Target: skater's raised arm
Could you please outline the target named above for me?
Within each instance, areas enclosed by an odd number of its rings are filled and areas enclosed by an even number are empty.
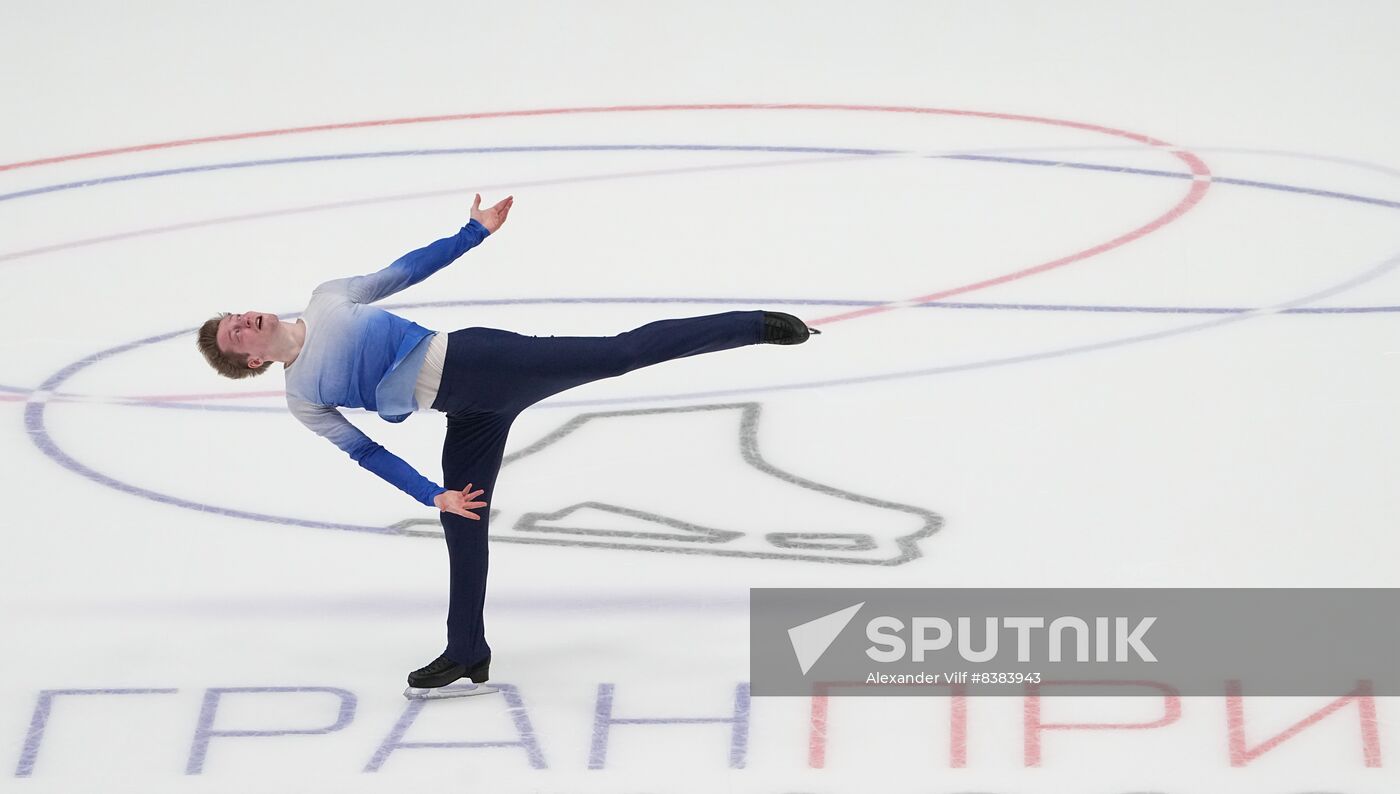
[[[317,291],[339,287],[343,289],[350,300],[356,303],[372,303],[420,282],[457,259],[499,228],[505,221],[513,201],[510,196],[484,211],[480,207],[481,198],[478,193],[471,209],[471,220],[458,233],[406,254],[388,266],[372,274],[327,282],[318,287]]]

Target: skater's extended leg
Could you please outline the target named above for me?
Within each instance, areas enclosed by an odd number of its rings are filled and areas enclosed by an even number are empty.
[[[492,329],[473,328],[455,333],[465,335],[461,349],[464,358],[462,370],[471,372],[473,399],[482,404],[518,412],[529,405],[570,388],[670,360],[764,342],[764,311],[737,311],[696,317],[660,320],[614,336],[602,337],[533,337]]]

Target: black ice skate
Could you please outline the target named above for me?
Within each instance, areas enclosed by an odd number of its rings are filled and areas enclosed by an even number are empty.
[[[482,686],[489,678],[490,657],[470,669],[453,661],[444,655],[424,667],[410,673],[407,680],[409,685],[403,696],[409,699],[439,699],[489,694],[499,691],[496,687]],[[472,683],[451,685],[463,678],[467,678]]]
[[[807,341],[811,334],[821,334],[819,330],[810,328],[801,320],[793,315],[779,312],[768,312],[764,311],[764,330],[762,342],[766,344],[795,345]]]

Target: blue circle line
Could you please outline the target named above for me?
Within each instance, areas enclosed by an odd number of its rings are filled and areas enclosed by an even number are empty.
[[[1067,161],[980,155],[933,155],[932,158],[1027,165],[1141,175],[1180,179],[1193,179],[1194,175],[1187,173]],[[1262,181],[1212,175],[1209,179],[1213,184],[1227,184],[1344,200],[1396,209],[1400,209],[1400,202],[1356,194]]]
[[[45,186],[0,195],[0,202],[43,194],[111,184],[185,174],[315,162],[439,155],[562,152],[653,151],[705,151],[851,155],[884,155],[901,153],[895,150],[834,148],[828,147],[712,145],[688,144],[656,144],[601,145],[552,145],[497,147],[466,147],[434,149],[399,150],[300,156],[208,164],[125,174]]]
[[[718,304],[722,305],[747,304],[806,306],[842,306],[861,307],[887,305],[891,301],[844,299],[814,299],[739,297],[679,297],[671,296],[637,297],[602,296],[598,297],[557,297],[478,299],[384,304],[385,309],[446,308],[466,306],[556,305],[563,304]],[[904,308],[998,311],[1215,315],[1243,314],[1260,311],[1262,307],[1179,307],[967,302],[934,302],[911,305]],[[281,412],[282,409],[144,400],[114,400],[111,404],[131,406],[191,410],[259,412]],[[1307,315],[1381,313],[1400,313],[1400,306],[1345,306],[1341,307],[1295,307],[1278,310],[1276,314]],[[190,329],[147,340],[139,344],[150,344],[196,331]],[[0,391],[27,395],[32,389],[0,384]],[[284,319],[295,319],[300,313],[279,314]]]
[[[441,155],[564,152],[665,151],[749,152],[880,156],[917,154],[905,150],[829,147],[680,144],[636,144],[600,145],[552,145],[398,150],[302,156],[218,163],[124,174],[39,187],[0,195],[0,202],[49,193],[175,175],[267,166],[329,161]],[[956,153],[948,154],[917,155],[924,158],[999,163],[1141,175],[1177,179],[1193,179],[1195,175],[1188,173],[1061,160]],[[1371,196],[1278,183],[1211,175],[1210,182],[1329,198],[1400,209],[1400,202]]]
[[[1194,174],[1176,171],[1169,171],[1073,161],[1052,160],[991,155],[963,154],[928,155],[929,159],[941,159],[1027,165],[1120,173],[1181,179],[1192,179]],[[1212,177],[1212,181],[1220,181],[1216,178]]]
[[[1297,186],[1279,184],[1245,179],[1225,177],[1214,177],[1211,182],[1218,184],[1226,184],[1267,189],[1368,204],[1394,209],[1400,208],[1400,202],[1355,194]]]

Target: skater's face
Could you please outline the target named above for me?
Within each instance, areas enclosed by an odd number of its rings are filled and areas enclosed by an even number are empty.
[[[221,320],[216,337],[220,348],[225,352],[243,354],[249,357],[248,364],[249,368],[258,368],[264,364],[279,330],[279,321],[276,315],[258,312],[248,312],[240,314],[233,314]]]

